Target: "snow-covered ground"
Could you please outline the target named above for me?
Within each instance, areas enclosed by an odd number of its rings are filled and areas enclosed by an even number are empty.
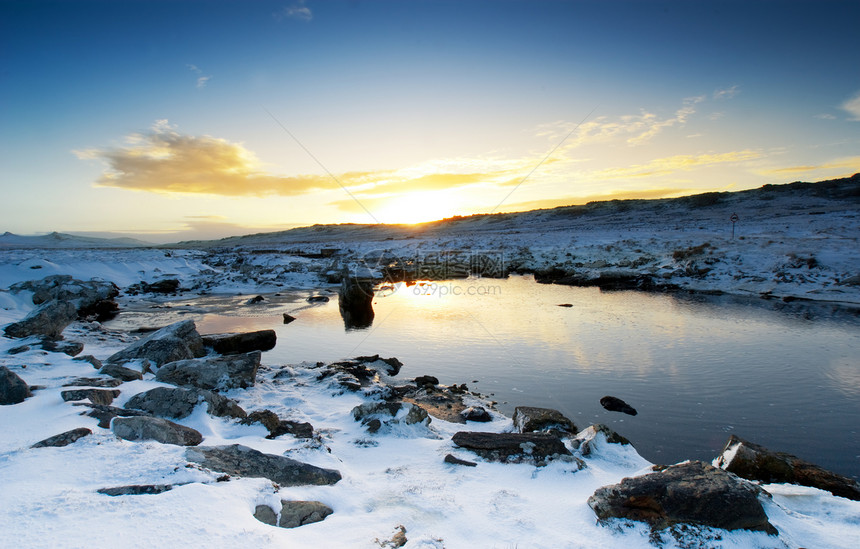
[[[632,447],[601,442],[582,468],[570,462],[552,462],[546,466],[489,463],[453,445],[451,436],[459,430],[512,430],[512,420],[495,413],[493,423],[460,425],[434,419],[430,424],[372,436],[349,412],[371,396],[347,392],[318,378],[313,364],[272,364],[264,356],[256,387],[225,392],[249,412],[266,408],[287,419],[310,422],[320,437],[310,440],[283,436],[269,441],[264,427],[208,416],[202,408],[179,422],[203,433],[205,445],[238,444],[340,471],[344,479],[334,485],[275,489],[266,479],[238,478],[219,483],[215,474],[187,464],[182,447],[120,440],[60,396],[61,385],[77,377],[97,375],[90,365],[62,354],[36,349],[17,354],[7,352],[22,342],[0,336],[0,361],[31,385],[44,386],[25,402],[0,408],[0,547],[146,547],[179,545],[190,547],[384,547],[404,527],[407,548],[516,547],[572,548],[585,547],[855,547],[860,535],[860,504],[813,488],[775,484],[763,486],[774,496],[764,507],[779,536],[743,531],[705,531],[676,538],[666,532],[657,540],[648,527],[637,523],[598,524],[586,501],[595,489],[647,471],[650,466]],[[306,289],[323,286],[322,275],[345,266],[358,267],[369,253],[381,250],[403,257],[416,257],[446,249],[498,255],[509,265],[535,272],[555,267],[585,274],[621,270],[643,271],[684,288],[860,303],[858,286],[843,283],[860,273],[860,229],[856,201],[828,197],[727,195],[710,205],[657,202],[575,208],[477,218],[417,227],[325,227],[211,243],[188,244],[172,250],[0,249],[0,288],[54,274],[109,280],[124,288],[139,282],[175,278],[193,292],[237,294]],[[255,506],[282,499],[323,501],[335,512],[323,521],[291,530],[269,526],[253,518]],[[97,325],[76,323],[69,327],[88,353],[102,359],[125,346],[134,336],[106,331]],[[23,318],[33,307],[28,294],[0,291],[0,326]],[[161,494],[111,497],[96,492],[100,488],[135,484],[173,484],[175,489]],[[34,442],[77,427],[89,427],[94,433],[66,447],[30,449]],[[162,385],[149,373],[142,380],[123,383],[114,405],[121,406],[134,394]],[[309,253],[338,248],[336,256],[316,259],[283,253],[286,249]],[[475,469],[442,462],[447,453],[480,463]],[[730,214],[740,216],[732,240]],[[138,297],[122,296],[121,305],[133,304]]]

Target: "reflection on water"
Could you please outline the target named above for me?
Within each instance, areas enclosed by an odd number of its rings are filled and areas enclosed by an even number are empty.
[[[498,409],[509,414],[517,404],[558,408],[582,428],[594,422],[606,423],[631,440],[643,456],[657,463],[714,458],[731,432],[776,450],[789,452],[844,474],[860,476],[860,327],[856,311],[836,309],[829,305],[783,304],[733,298],[690,298],[626,291],[605,293],[595,288],[538,285],[529,277],[513,277],[507,280],[479,279],[397,286],[377,293],[373,306],[377,315],[368,329],[345,331],[334,295],[329,303],[308,305],[302,296],[271,298],[264,309],[220,303],[217,314],[188,313],[197,319],[201,333],[276,328],[279,338],[277,347],[263,356],[267,363],[317,362],[370,354],[399,357],[404,363],[403,379],[431,373],[446,384],[466,382],[470,387],[499,401]],[[598,402],[604,394],[623,398],[640,412],[634,417],[605,411]],[[219,304],[218,298],[195,300],[194,307]],[[283,311],[298,318],[287,326],[281,324]]]

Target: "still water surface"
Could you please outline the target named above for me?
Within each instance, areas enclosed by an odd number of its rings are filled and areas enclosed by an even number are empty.
[[[339,314],[336,293],[328,303],[308,305],[301,296],[269,296],[264,306],[243,305],[247,297],[195,299],[187,304],[210,311],[193,314],[202,333],[276,328],[278,346],[263,356],[268,364],[326,361],[361,355],[397,356],[404,364],[400,377],[406,379],[427,374],[437,376],[443,384],[463,383],[497,401],[499,410],[509,415],[517,405],[557,408],[582,428],[596,422],[605,423],[632,441],[642,456],[656,463],[673,463],[686,459],[713,460],[731,433],[780,451],[786,451],[846,475],[860,476],[860,319],[855,312],[835,312],[828,307],[787,306],[725,298],[693,298],[628,291],[602,292],[598,289],[536,284],[530,277],[513,277],[506,280],[474,279],[408,287],[401,285],[376,293],[374,324],[368,329],[346,331]],[[604,394],[622,398],[639,411],[636,417],[603,410],[598,401]],[[283,326],[281,312],[291,312],[298,320]]]

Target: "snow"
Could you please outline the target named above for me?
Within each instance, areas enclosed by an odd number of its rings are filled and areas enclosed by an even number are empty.
[[[601,433],[591,455],[574,454],[586,463],[552,462],[546,466],[489,463],[451,444],[452,434],[463,429],[502,431],[513,429],[512,420],[496,413],[491,424],[457,425],[434,418],[429,425],[403,426],[371,436],[350,411],[372,397],[317,380],[316,365],[263,363],[256,387],[225,392],[249,412],[266,408],[286,419],[311,422],[320,438],[304,440],[287,435],[268,441],[264,427],[206,415],[203,404],[179,423],[199,430],[206,445],[239,444],[340,471],[344,478],[335,485],[275,488],[269,480],[235,477],[220,483],[217,474],[186,464],[183,447],[121,440],[59,396],[62,384],[76,377],[98,376],[89,363],[37,349],[10,356],[6,351],[23,343],[0,336],[0,361],[32,385],[45,386],[20,405],[0,406],[0,501],[1,547],[145,547],[181,545],[189,547],[380,547],[404,526],[408,548],[513,547],[545,548],[622,547],[629,549],[653,547],[650,529],[637,522],[598,524],[586,501],[597,488],[649,471],[650,464],[630,446],[607,444]],[[580,270],[621,269],[642,257],[645,267],[686,288],[757,294],[762,292],[860,304],[860,291],[837,282],[860,272],[860,230],[856,207],[823,198],[800,211],[784,200],[744,204],[733,201],[710,211],[662,211],[657,219],[642,208],[619,220],[617,210],[583,219],[550,211],[510,216],[498,230],[492,218],[476,218],[440,228],[372,229],[358,226],[311,228],[291,233],[222,243],[242,248],[212,252],[207,246],[179,250],[0,249],[0,286],[65,273],[84,280],[96,277],[125,286],[175,277],[196,293],[300,292],[322,287],[320,275],[345,266],[362,267],[361,257],[375,249],[410,256],[446,249],[490,251],[532,268],[581,263]],[[813,488],[775,484],[763,486],[774,497],[763,504],[780,537],[751,532],[702,531],[693,540],[662,534],[663,547],[854,547],[860,535],[860,504]],[[276,505],[280,499],[319,500],[335,510],[325,521],[288,530],[266,525],[252,517],[256,504]],[[103,359],[131,342],[130,336],[77,324],[68,329],[87,345],[84,352]],[[710,243],[702,258],[712,257],[710,277],[697,279],[676,274],[684,265],[672,253]],[[29,294],[0,291],[0,325],[22,319],[32,307]],[[133,484],[172,484],[175,488],[163,494],[109,497],[96,492],[101,488]],[[29,449],[34,442],[77,427],[89,427],[93,434],[63,448]],[[259,250],[265,246],[314,252],[325,246],[343,249],[341,259],[315,259]],[[162,385],[149,374],[142,380],[122,384],[114,405],[121,406],[134,394]],[[738,239],[729,239],[729,211],[739,212]],[[445,464],[447,453],[479,464],[474,468]],[[123,296],[124,307],[144,298]],[[810,207],[827,213],[809,215]]]

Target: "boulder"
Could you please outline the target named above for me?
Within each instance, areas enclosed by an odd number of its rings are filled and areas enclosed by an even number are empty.
[[[59,338],[63,330],[77,318],[77,309],[71,302],[65,301],[52,300],[43,303],[34,309],[21,321],[8,325],[4,330],[6,336],[14,338],[22,338],[34,335],[40,335],[52,338]]]
[[[262,330],[253,332],[241,333],[208,334],[202,336],[203,345],[210,348],[216,352],[223,355],[229,355],[246,353],[254,351],[266,351],[275,347],[277,339],[275,330]]]
[[[370,327],[375,315],[372,305],[374,295],[373,282],[369,280],[360,280],[345,275],[338,292],[339,298],[339,309],[346,329],[360,329]]]
[[[790,454],[770,451],[766,448],[731,435],[719,457],[715,460],[714,465],[743,478],[768,483],[789,483],[813,487],[828,491],[834,495],[860,502],[860,484],[856,480],[833,473]]]
[[[431,421],[429,414],[422,408],[414,404],[395,401],[390,402],[368,402],[355,407],[352,411],[353,418],[367,426],[370,432],[377,432],[382,426],[407,425],[421,424],[427,426]]]
[[[600,488],[588,499],[588,504],[600,520],[618,518],[646,522],[656,529],[662,529],[679,524],[690,524],[730,530],[742,529],[766,532],[773,535],[778,533],[769,521],[758,498],[770,496],[764,490],[748,482],[717,468],[699,461],[691,461],[668,467],[662,471],[637,477],[623,479],[621,483]]]
[[[71,302],[74,306],[78,317],[83,318],[95,316],[97,320],[102,321],[113,317],[119,309],[114,299],[120,293],[118,288],[114,283],[96,280],[84,281],[74,279],[68,275],[52,275],[36,281],[29,281],[18,283],[9,288],[14,292],[25,290],[33,292],[32,300],[34,304],[39,305],[53,300]]]
[[[538,465],[545,465],[547,460],[564,456],[571,456],[570,452],[556,435],[548,433],[502,433],[480,432],[458,432],[452,437],[452,441],[459,447],[467,449],[490,461],[496,461],[509,463],[532,462]]]
[[[0,405],[7,405],[16,404],[22,402],[27,398],[31,396],[31,392],[27,383],[15,373],[5,366],[0,366]]]
[[[515,430],[519,433],[526,433],[544,431],[552,431],[564,434],[575,434],[578,430],[574,423],[557,410],[546,408],[521,406],[514,409],[513,421]]]
[[[161,418],[146,416],[135,416],[133,417],[116,417],[111,423],[111,430],[120,438],[131,441],[148,440],[154,440],[161,443],[185,446],[195,446],[201,443],[203,438],[199,432],[193,429]]]
[[[430,387],[436,387],[439,383],[439,379],[434,376],[425,375],[414,378],[414,382],[419,388]]]
[[[80,377],[64,384],[63,387],[72,387],[76,386],[81,387],[88,387],[113,388],[122,384],[122,380],[111,378],[102,378]]]
[[[613,430],[604,424],[594,424],[577,434],[574,444],[577,445],[582,456],[589,456],[595,449],[595,439],[598,434],[603,434],[607,443],[613,444],[630,445],[630,441]]]
[[[217,389],[246,388],[254,385],[257,371],[261,360],[261,351],[254,351],[246,354],[222,356],[213,356],[196,359],[181,360],[165,364],[156,373],[156,380],[177,385],[186,385],[209,390]]]
[[[137,359],[146,359],[158,366],[175,361],[200,357],[205,354],[201,338],[193,320],[185,320],[170,325],[158,330],[109,357],[106,363],[120,364]]]
[[[64,447],[80,439],[93,433],[90,429],[81,427],[47,438],[32,445],[31,448],[56,447]]]
[[[272,526],[277,526],[277,514],[270,506],[266,505],[257,505],[255,509],[254,516],[259,521]]]
[[[278,526],[284,528],[293,528],[321,521],[334,512],[329,506],[317,501],[293,501],[281,500],[282,506]]]
[[[130,381],[142,379],[142,372],[116,364],[108,364],[99,369],[99,373],[110,376],[119,380],[126,381]]]
[[[61,391],[61,396],[64,401],[75,401],[89,399],[93,404],[110,405],[116,397],[120,395],[120,390],[114,389],[104,389],[89,388],[85,389],[78,389]]]
[[[605,396],[600,399],[600,403],[606,410],[619,412],[634,416],[638,413],[635,409],[622,400],[612,396]]]
[[[98,426],[102,428],[109,428],[111,421],[114,417],[148,416],[152,414],[143,411],[126,409],[107,405],[102,405],[86,403],[75,403],[76,406],[85,406],[90,408],[90,411],[84,414],[99,420]]]
[[[109,496],[134,495],[144,495],[159,494],[171,490],[174,485],[166,484],[158,484],[156,485],[130,485],[98,489],[97,492]]]
[[[288,324],[296,320],[296,317],[293,316],[287,313],[283,313],[283,324]]]
[[[460,412],[460,416],[464,421],[483,422],[488,422],[492,421],[492,417],[487,410],[480,406],[470,406]]]
[[[182,388],[158,387],[132,396],[126,404],[127,408],[141,410],[156,416],[175,419],[181,419],[190,415],[198,404],[204,402],[208,405],[207,413],[212,416],[221,417],[244,418],[247,413],[234,401],[211,391],[193,388],[189,389]]]
[[[282,486],[319,485],[329,485],[337,483],[342,477],[337,470],[321,468],[282,456],[266,454],[245,446],[234,444],[234,445],[192,448],[186,451],[186,459],[212,470],[234,475],[255,478],[266,478]]]
[[[240,421],[245,424],[259,423],[265,426],[269,432],[266,439],[273,439],[285,434],[291,434],[298,438],[313,438],[313,427],[310,423],[285,420],[280,419],[275,413],[269,410],[252,411],[244,420]]]
[[[135,296],[138,293],[149,293],[172,294],[178,292],[180,287],[180,281],[177,279],[165,279],[151,283],[148,283],[144,281],[128,287],[127,292]]]

